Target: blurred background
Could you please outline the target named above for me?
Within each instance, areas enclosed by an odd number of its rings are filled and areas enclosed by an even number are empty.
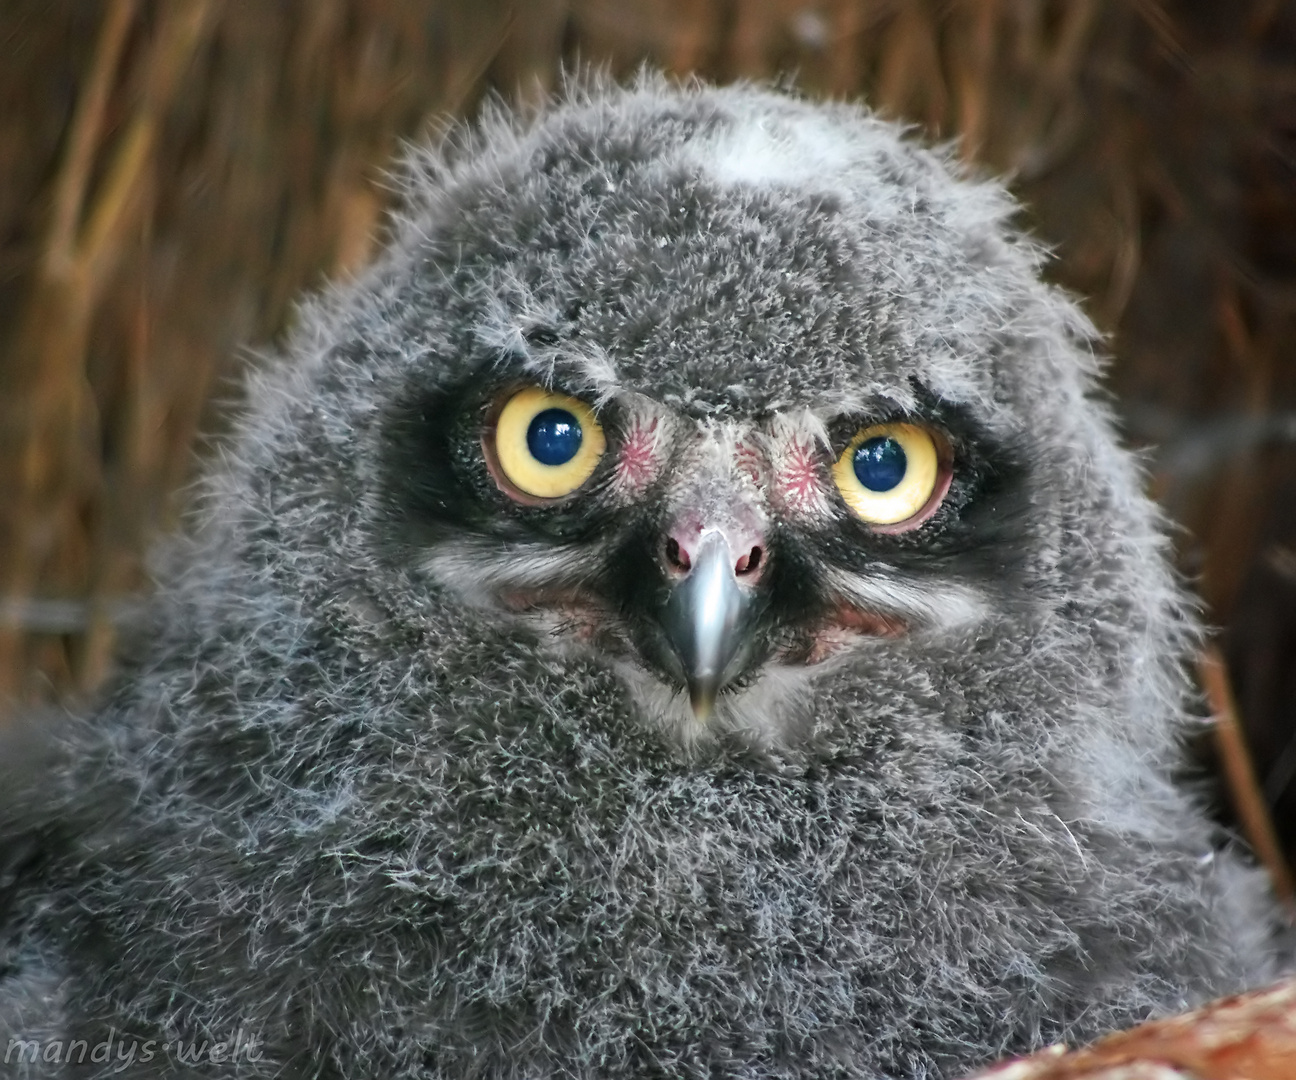
[[[1282,841],[1296,852],[1296,0],[472,0],[1,0],[0,5],[0,713],[31,703],[84,701],[111,670],[115,619],[147,582],[142,556],[150,539],[183,517],[184,486],[238,394],[238,369],[292,326],[294,296],[361,267],[381,238],[392,193],[383,171],[403,140],[429,137],[450,117],[471,116],[486,94],[533,101],[557,87],[563,66],[597,65],[623,76],[648,63],[676,74],[784,80],[813,95],[857,98],[956,147],[969,163],[1010,176],[1027,224],[1057,251],[1052,277],[1080,294],[1111,345],[1108,384],[1129,443],[1144,449],[1152,491],[1179,526],[1176,549],[1222,647],[1258,780],[1251,793],[1273,809]]]

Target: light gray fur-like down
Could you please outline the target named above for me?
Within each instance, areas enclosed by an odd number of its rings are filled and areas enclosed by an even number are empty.
[[[393,242],[369,272],[305,306],[283,358],[250,378],[245,412],[206,478],[192,528],[159,556],[159,585],[111,690],[88,723],[66,728],[54,769],[3,810],[6,830],[48,848],[15,877],[0,985],[0,1036],[97,1038],[111,1030],[158,1042],[255,1035],[255,1054],[186,1067],[164,1052],[119,1074],[115,1061],[69,1074],[346,1080],[481,1077],[942,1077],[1062,1038],[1073,1042],[1267,978],[1265,884],[1217,844],[1196,799],[1175,784],[1190,721],[1184,662],[1196,642],[1195,616],[1168,569],[1159,521],[1094,392],[1093,331],[1073,302],[1039,280],[1040,251],[1013,228],[1011,199],[857,107],[812,104],[758,88],[677,88],[646,78],[630,88],[584,88],[528,120],[494,114],[471,133],[410,156]],[[920,538],[893,564],[822,571],[859,604],[893,605],[913,632],[868,640],[817,667],[771,666],[695,730],[679,691],[624,653],[613,657],[491,605],[493,582],[540,578],[593,555],[475,532],[394,538],[383,445],[394,403],[500,369],[595,402],[650,401],[675,438],[800,424],[813,434],[840,412],[918,411],[929,398],[959,410],[1025,468],[1026,496],[997,527],[1006,538],[969,578],[956,554],[924,566]],[[63,1076],[52,1064],[7,1075]]]

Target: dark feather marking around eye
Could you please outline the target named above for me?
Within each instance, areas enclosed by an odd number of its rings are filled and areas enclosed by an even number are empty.
[[[829,423],[829,434],[836,454],[863,425],[899,421],[924,424],[943,432],[953,450],[953,473],[949,491],[933,518],[911,531],[895,534],[876,532],[844,510],[831,527],[807,535],[807,542],[829,561],[854,570],[864,570],[880,560],[897,569],[917,574],[950,572],[999,587],[1010,583],[1027,558],[1033,507],[1029,492],[1029,457],[1024,449],[990,436],[965,407],[944,402],[919,388],[923,403],[915,413],[890,413],[839,417]]]
[[[465,413],[478,412],[485,406],[464,388],[439,391],[419,389],[391,406],[383,420],[380,453],[380,501],[386,524],[397,526],[392,532],[408,543],[427,543],[441,538],[446,532],[458,532],[480,522],[482,507],[457,467],[458,445],[466,435]]]
[[[778,554],[770,563],[767,585],[770,602],[760,619],[760,632],[767,637],[771,649],[780,643],[774,639],[787,628],[800,628],[827,614],[830,606],[821,594],[821,577],[815,567],[811,553],[804,548],[800,536],[781,526],[776,526],[769,538],[770,546]]]
[[[579,541],[607,527],[597,494],[610,475],[612,455],[607,453],[579,495],[544,506],[521,506],[502,492],[491,478],[483,458],[481,438],[490,404],[507,385],[493,368],[488,368],[452,388],[413,386],[389,409],[382,423],[380,459],[380,501],[387,534],[396,537],[398,545],[424,546],[466,532],[514,540],[543,539],[565,542]]]

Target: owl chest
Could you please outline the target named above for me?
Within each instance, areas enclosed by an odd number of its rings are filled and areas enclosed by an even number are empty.
[[[765,777],[752,773],[601,776],[592,785],[560,769],[545,776],[532,772],[465,791],[439,849],[429,853],[427,888],[454,912],[455,930],[478,943],[492,942],[508,954],[519,939],[551,953],[558,967],[650,955],[712,954],[762,966],[831,965],[844,970],[911,946],[922,934],[959,938],[958,915],[1005,891],[1008,876],[985,857],[986,836],[961,834],[959,819],[937,807],[904,806],[879,784]]]

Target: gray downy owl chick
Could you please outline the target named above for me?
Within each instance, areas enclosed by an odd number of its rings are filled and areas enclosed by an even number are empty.
[[[208,476],[191,534],[171,544],[118,681],[91,719],[66,729],[42,779],[10,808],[12,884],[7,982],[0,1009],[12,1035],[137,1041],[130,1075],[403,1080],[469,1077],[950,1077],[1003,1054],[1094,1035],[1267,977],[1264,884],[1218,845],[1198,804],[1174,784],[1190,714],[1183,663],[1197,630],[1168,566],[1156,515],[1094,392],[1093,330],[1074,304],[1038,278],[1042,253],[1011,226],[1012,201],[858,107],[811,104],[764,89],[676,87],[648,78],[628,89],[588,87],[527,121],[498,113],[448,147],[413,154],[392,243],[369,273],[308,306],[281,362],[252,378],[239,427]],[[73,1075],[114,1075],[117,1059]]]

